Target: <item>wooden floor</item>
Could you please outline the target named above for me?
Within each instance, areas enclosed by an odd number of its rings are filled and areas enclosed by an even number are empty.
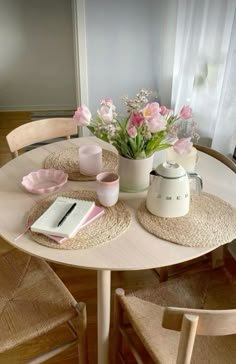
[[[96,326],[97,317],[96,308],[96,272],[94,271],[67,267],[55,264],[51,264],[52,267],[78,301],[83,301],[87,303],[88,323],[88,340],[89,364],[96,364],[97,348],[96,341],[97,343]],[[59,342],[66,334],[64,327],[45,337],[41,340],[37,339],[19,349],[0,355],[0,364],[20,364],[26,362],[26,358],[39,353],[41,349],[46,350],[49,344],[54,341]],[[146,286],[159,279],[155,270],[147,270],[145,271],[121,272],[112,272],[112,293],[116,287],[122,287],[129,291],[135,288]],[[11,159],[5,139],[6,134],[18,125],[31,120],[31,113],[0,113],[0,165],[4,164]],[[77,363],[77,354],[76,349],[72,349],[46,362],[52,364],[72,364]],[[192,270],[196,269],[198,270],[203,268],[209,263],[205,261],[197,266],[193,266]],[[1,238],[0,243],[0,248],[5,248],[6,244]],[[232,260],[229,256],[228,260],[232,265]]]

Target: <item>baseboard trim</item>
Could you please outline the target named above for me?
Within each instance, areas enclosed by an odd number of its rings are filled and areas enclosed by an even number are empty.
[[[32,112],[32,120],[42,119],[60,117],[73,117],[74,111],[72,110],[57,110],[49,111],[51,110],[45,111],[45,110],[43,111],[36,111]]]
[[[74,105],[59,105],[61,106],[55,105],[16,105],[14,106],[11,105],[7,106],[0,106],[0,112],[15,112],[20,111],[18,112],[24,111],[28,112],[47,111],[55,111],[76,110],[77,107]]]

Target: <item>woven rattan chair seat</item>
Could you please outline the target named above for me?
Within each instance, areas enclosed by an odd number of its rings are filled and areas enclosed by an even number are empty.
[[[13,249],[0,255],[0,352],[3,352],[45,333],[59,325],[75,317],[76,313],[73,307],[76,303],[75,299],[65,288],[63,284],[47,263],[42,260],[37,259],[15,249]]]
[[[162,318],[164,306],[169,306],[208,309],[235,309],[236,305],[236,277],[234,277],[225,269],[220,269],[206,273],[200,273],[192,275],[188,275],[159,284],[151,288],[141,289],[121,297],[121,303],[127,313],[130,320],[136,332],[153,359],[155,363],[175,364],[176,359],[180,333],[162,328]],[[236,334],[226,336],[197,336],[194,347],[191,364],[206,363],[206,357],[208,363],[220,364],[225,363],[231,364],[235,363]]]

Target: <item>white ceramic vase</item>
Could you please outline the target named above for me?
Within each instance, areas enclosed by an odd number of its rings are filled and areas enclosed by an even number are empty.
[[[119,166],[120,186],[120,190],[126,192],[138,192],[146,190],[148,188],[150,179],[150,173],[153,167],[153,155],[147,158],[143,159],[136,159],[138,160],[124,158],[124,157],[119,155]]]

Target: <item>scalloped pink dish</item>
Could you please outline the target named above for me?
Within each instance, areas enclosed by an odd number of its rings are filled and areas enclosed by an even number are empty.
[[[25,188],[28,191],[35,194],[41,194],[55,191],[62,187],[67,181],[68,180],[68,176],[64,171],[55,169],[40,169],[40,170],[32,172],[25,176],[23,178],[21,183]]]

